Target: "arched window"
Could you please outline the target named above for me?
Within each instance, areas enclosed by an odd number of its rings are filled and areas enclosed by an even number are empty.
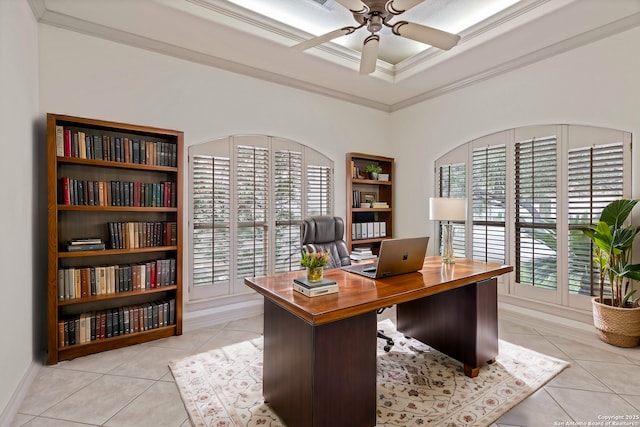
[[[244,278],[300,269],[300,222],[307,215],[333,215],[333,162],[315,150],[293,141],[267,136],[234,136],[189,147],[190,237],[190,270],[191,274],[189,299],[192,300],[250,292],[243,282]]]
[[[515,267],[512,284],[500,288],[503,292],[550,303],[587,309],[591,306],[589,297],[598,293],[598,281],[592,261],[592,242],[583,235],[582,229],[597,221],[604,206],[612,200],[631,196],[631,133],[587,126],[565,125],[545,125],[506,130],[471,141],[456,148],[436,161],[435,194],[445,197],[467,197],[469,222],[457,224],[455,248],[456,256],[510,264]]]

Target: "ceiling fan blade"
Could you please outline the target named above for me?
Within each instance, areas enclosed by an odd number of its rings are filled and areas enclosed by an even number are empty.
[[[342,36],[353,33],[357,28],[355,27],[345,27],[340,29],[334,30],[325,34],[302,42],[293,46],[292,45],[292,49],[302,51],[329,41]]]
[[[369,36],[364,40],[361,58],[360,67],[360,74],[363,75],[369,74],[375,71],[378,53],[379,43],[379,37],[377,34],[373,34]]]
[[[386,8],[388,12],[394,15],[398,15],[424,1],[425,0],[391,0],[386,4]]]
[[[336,0],[336,2],[340,4],[354,13],[360,14],[364,14],[369,11],[369,7],[360,0]]]
[[[450,33],[430,27],[404,21],[399,21],[393,25],[392,29],[394,34],[436,47],[444,50],[448,50],[457,45],[461,37],[458,35]]]

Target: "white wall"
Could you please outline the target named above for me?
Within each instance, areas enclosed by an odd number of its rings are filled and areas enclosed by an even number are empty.
[[[387,141],[389,115],[379,111],[243,76],[178,59],[47,26],[40,25],[40,110],[42,114],[49,112],[177,129],[185,132],[185,145],[196,144],[234,134],[266,134],[290,139],[310,146],[324,153],[335,161],[337,214],[345,215],[345,154],[347,150],[370,152],[383,155],[388,154]]]
[[[392,115],[392,134],[397,142],[391,155],[396,157],[397,185],[395,219],[399,236],[414,234],[415,224],[423,224],[427,233],[433,235],[434,231],[432,223],[426,220],[428,213],[428,198],[434,194],[434,160],[458,145],[491,133],[520,126],[540,124],[575,124],[599,126],[632,132],[635,136],[640,135],[640,54],[640,29],[636,28],[565,53],[397,112]],[[633,197],[640,198],[640,150],[634,146],[633,161]]]
[[[40,112],[44,116],[47,112],[183,130],[185,134],[185,146],[196,144],[235,134],[265,134],[289,139],[310,146],[334,160],[336,214],[343,217],[346,213],[346,151],[357,151],[386,155],[390,117],[387,113],[216,69],[187,61],[40,24],[39,32],[40,54]],[[191,327],[212,313],[200,305],[189,305],[185,315],[185,328]],[[218,301],[213,304],[228,311],[229,302],[239,302],[236,297],[230,301]],[[189,232],[185,223],[184,232]]]
[[[43,323],[37,321],[39,308],[44,308],[34,302],[34,292],[41,300],[46,299],[46,286],[38,285],[36,277],[45,277],[46,265],[42,266],[36,260],[37,253],[46,248],[46,234],[39,234],[36,218],[38,214],[37,201],[42,175],[38,175],[36,164],[36,139],[35,122],[38,116],[37,43],[37,25],[27,1],[0,1],[0,90],[0,129],[2,129],[0,165],[1,198],[0,221],[3,229],[0,241],[0,269],[3,273],[0,288],[2,302],[0,312],[0,334],[2,349],[0,353],[0,415],[7,406],[35,356],[34,339]]]

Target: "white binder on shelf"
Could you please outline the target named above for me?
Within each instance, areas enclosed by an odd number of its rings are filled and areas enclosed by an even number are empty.
[[[367,238],[373,238],[374,236],[374,224],[373,222],[369,222],[368,224],[367,222]]]

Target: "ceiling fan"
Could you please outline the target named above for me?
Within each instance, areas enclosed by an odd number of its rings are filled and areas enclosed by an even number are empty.
[[[293,48],[302,51],[342,36],[350,34],[361,28],[366,27],[371,34],[365,38],[363,45],[360,66],[360,74],[366,75],[375,71],[380,37],[377,33],[385,26],[391,28],[393,34],[433,46],[445,50],[449,50],[459,42],[460,36],[434,28],[401,20],[394,23],[389,22],[392,18],[403,13],[424,0],[335,0],[350,11],[359,25],[340,28],[319,36],[294,45]]]

